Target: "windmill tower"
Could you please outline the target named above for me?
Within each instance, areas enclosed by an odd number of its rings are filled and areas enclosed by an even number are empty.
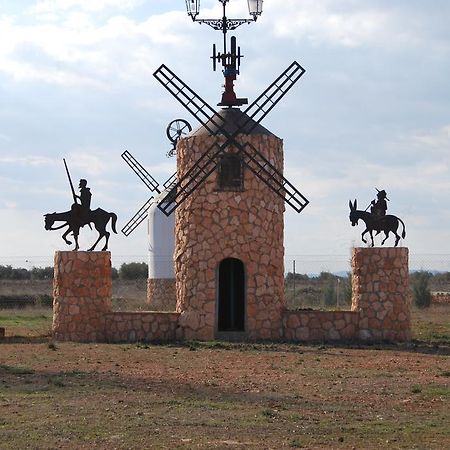
[[[282,337],[282,315],[285,308],[284,293],[284,274],[283,217],[285,201],[299,213],[309,202],[283,175],[283,142],[259,123],[303,75],[304,69],[295,61],[252,103],[243,112],[238,108],[247,103],[247,99],[237,98],[234,92],[234,82],[238,74],[241,55],[233,37],[229,51],[217,54],[214,47],[212,59],[215,67],[218,60],[222,65],[225,78],[225,91],[219,104],[223,108],[217,112],[166,66],[162,65],[153,75],[202,125],[177,143],[177,182],[158,206],[167,216],[175,211],[175,244],[176,310],[181,313],[179,321],[183,337],[187,339],[240,338],[257,339],[278,339]],[[224,12],[223,28],[227,20]]]

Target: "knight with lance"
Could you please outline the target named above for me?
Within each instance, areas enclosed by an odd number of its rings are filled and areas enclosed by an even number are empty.
[[[71,207],[71,210],[80,226],[83,226],[89,223],[90,219],[91,208],[90,210],[92,194],[89,187],[87,187],[87,179],[80,179],[78,188],[79,186],[80,195],[76,195],[67,165],[64,158],[64,162],[74,201]]]

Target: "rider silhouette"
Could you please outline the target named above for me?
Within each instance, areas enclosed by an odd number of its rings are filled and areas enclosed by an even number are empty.
[[[76,203],[72,205],[72,210],[77,220],[82,227],[89,222],[89,218],[91,210],[90,209],[92,195],[89,188],[87,186],[87,180],[81,178],[79,184],[80,195],[75,195],[75,200],[78,199],[80,200],[81,204]]]
[[[381,190],[381,191],[377,189],[378,193],[377,194],[377,200],[373,200],[371,203],[371,214],[378,218],[380,218],[386,215],[387,207],[387,201],[389,201],[388,197],[387,199],[387,194],[385,190]]]

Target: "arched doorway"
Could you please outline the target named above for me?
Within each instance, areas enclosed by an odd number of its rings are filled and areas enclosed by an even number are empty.
[[[245,332],[245,277],[244,264],[239,259],[233,258],[226,258],[219,264],[218,277],[218,332]]]

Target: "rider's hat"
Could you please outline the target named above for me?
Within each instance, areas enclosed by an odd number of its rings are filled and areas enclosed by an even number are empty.
[[[390,200],[387,198],[387,194],[385,190],[379,190],[377,187],[376,189],[378,193],[377,196],[379,198],[384,198],[388,201]]]

